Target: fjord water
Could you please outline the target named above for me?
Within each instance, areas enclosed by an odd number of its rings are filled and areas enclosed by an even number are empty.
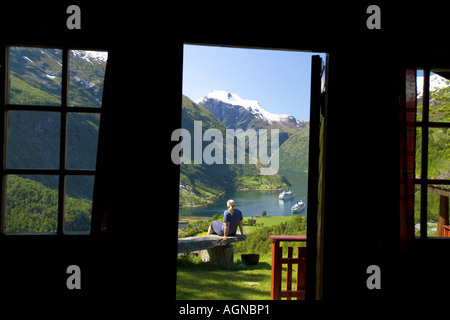
[[[289,171],[279,171],[288,180],[291,185],[290,190],[295,193],[295,197],[287,200],[279,200],[278,197],[281,191],[236,191],[227,193],[222,197],[216,200],[213,204],[203,207],[179,208],[179,217],[188,216],[206,216],[221,215],[226,209],[226,204],[227,200],[232,199],[235,201],[236,205],[242,212],[244,217],[259,216],[265,210],[268,216],[287,216],[292,215],[291,208],[296,202],[302,200],[307,208],[307,186],[308,174],[299,172]],[[300,214],[305,216],[308,210],[306,210]]]

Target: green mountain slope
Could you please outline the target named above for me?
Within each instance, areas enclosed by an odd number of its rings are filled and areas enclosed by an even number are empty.
[[[280,169],[301,172],[308,172],[309,143],[309,122],[302,127],[298,130],[291,134],[287,140],[280,146]]]
[[[262,108],[257,101],[241,99],[238,95],[230,93],[226,94],[226,91],[215,90],[211,92],[198,102],[215,116],[229,129],[240,129],[244,130],[253,129],[279,129],[280,159],[280,169],[285,170],[303,172],[308,172],[309,140],[309,122],[304,122],[298,121],[292,116],[270,114]]]
[[[59,168],[61,118],[58,112],[46,112],[34,111],[32,106],[54,106],[56,111],[61,104],[62,51],[58,49],[51,49],[28,47],[10,47],[9,52],[8,80],[9,84],[8,103],[12,105],[24,105],[31,106],[29,111],[21,110],[7,112],[7,152],[6,167],[16,169],[54,169]],[[49,175],[8,175],[6,179],[5,232],[48,232],[53,233],[57,231],[58,201],[58,177]],[[95,108],[101,107],[106,61],[106,55],[102,53],[77,50],[70,50],[69,55],[69,79],[68,106]],[[99,114],[68,112],[67,122],[66,169],[95,169],[98,134],[100,118]],[[90,228],[94,176],[67,176],[64,215],[65,222],[64,232],[88,232]]]
[[[62,50],[27,47],[11,47],[9,51],[9,103],[13,105],[47,105],[56,107],[61,104]],[[60,118],[60,113],[29,111],[9,111],[8,116],[8,135],[7,168],[43,169],[53,169],[59,167]],[[95,108],[100,107],[103,93],[103,82],[106,66],[106,59],[81,50],[70,50],[69,55],[69,82],[68,105]],[[98,132],[100,119],[99,114],[75,113],[69,113],[67,125],[67,158],[66,167],[72,169],[95,169]],[[67,191],[70,196],[81,198],[88,198],[92,197],[93,180],[89,177],[76,177],[78,182],[67,186]],[[58,181],[51,176],[34,175],[27,177],[41,183],[50,188],[57,188]]]
[[[9,59],[9,77],[10,85],[9,104],[36,105],[48,105],[55,106],[60,105],[61,101],[62,69],[62,50],[58,49],[46,49],[30,47],[11,47]],[[100,107],[103,93],[103,81],[106,68],[106,59],[88,55],[86,51],[74,50],[69,50],[69,87],[68,106]]]
[[[32,180],[23,178],[13,175],[9,175],[7,181],[6,206],[5,210],[6,232],[57,232],[58,191],[47,187],[42,184]],[[75,199],[71,197],[66,197],[65,210],[65,232],[78,231],[89,231],[90,227],[90,221],[91,201],[83,199]]]
[[[182,163],[180,166],[180,206],[187,206],[204,205],[233,187],[233,171],[227,166],[216,164],[209,165],[203,164],[186,164]],[[209,128],[214,128],[220,130],[223,134],[226,129],[213,115],[204,108],[196,104],[184,95],[182,98],[182,128],[186,129],[190,132],[191,138],[191,152],[193,161],[194,139],[194,121],[202,121],[202,135]]]
[[[193,206],[206,205],[227,191],[255,189],[264,190],[277,190],[289,188],[288,183],[281,175],[263,176],[260,173],[260,165],[245,164],[241,165],[235,164],[203,164],[180,164],[180,206]],[[191,138],[191,143],[192,157],[193,159],[194,141],[194,121],[202,121],[202,136],[207,129],[218,129],[222,134],[225,143],[226,137],[226,127],[211,113],[203,107],[195,103],[187,97],[183,95],[182,100],[182,127],[190,132]],[[202,143],[203,149],[212,142],[207,141]],[[222,159],[225,159],[225,144],[223,148]]]

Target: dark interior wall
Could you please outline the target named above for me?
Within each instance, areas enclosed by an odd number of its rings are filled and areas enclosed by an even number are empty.
[[[181,89],[182,43],[165,37],[156,23],[137,8],[129,6],[122,8],[116,6],[80,5],[82,14],[82,29],[69,31],[66,27],[66,5],[59,4],[54,6],[33,5],[29,6],[10,6],[7,11],[2,11],[2,26],[0,42],[2,46],[10,43],[105,49],[109,51],[101,122],[94,209],[101,216],[95,222],[97,229],[100,223],[106,221],[107,235],[84,237],[0,236],[0,246],[2,254],[0,269],[2,275],[1,296],[13,298],[155,298],[155,287],[158,298],[174,298],[175,286],[177,214],[178,206],[178,167],[172,164],[170,156],[171,147],[170,136],[173,130],[181,126]],[[81,269],[82,290],[68,290],[66,286],[66,268],[72,264],[79,265]],[[102,213],[107,213],[107,220],[102,220]]]
[[[443,49],[418,46],[417,39],[423,31],[436,41],[427,22],[417,23],[416,15],[423,12],[421,8],[382,6],[382,30],[366,30],[366,4],[328,6],[321,4],[300,7],[266,7],[237,10],[238,14],[230,18],[227,5],[217,11],[202,7],[164,8],[145,10],[139,6],[82,6],[82,30],[68,31],[65,25],[67,5],[15,7],[2,12],[2,44],[14,42],[108,48],[109,56],[100,138],[95,211],[107,213],[107,237],[70,238],[0,237],[0,274],[6,274],[0,290],[10,296],[18,297],[117,298],[144,297],[175,298],[176,252],[176,230],[178,202],[178,167],[171,162],[170,153],[174,144],[169,138],[173,130],[181,126],[182,44],[188,42],[323,51],[330,52],[327,142],[323,290],[323,299],[413,297],[416,283],[421,289],[420,298],[439,286],[427,281],[430,272],[438,268],[441,262],[433,255],[449,249],[449,244],[417,244],[406,253],[398,252],[399,150],[398,99],[404,67],[413,65],[417,59],[430,63],[437,57],[443,62],[449,53]],[[68,291],[65,285],[66,268],[70,263],[81,266],[83,291]],[[369,291],[366,286],[366,268],[372,264],[380,265],[382,272],[382,291]],[[420,264],[414,257],[418,255],[425,257]],[[437,55],[427,57],[430,52]]]

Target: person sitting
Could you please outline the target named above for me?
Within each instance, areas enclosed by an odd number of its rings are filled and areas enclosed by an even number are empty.
[[[237,231],[238,225],[240,230],[241,235],[245,236],[243,229],[243,216],[241,210],[235,208],[235,204],[234,200],[227,200],[227,208],[224,212],[223,222],[217,221],[213,221],[210,225],[208,230],[208,234],[216,234],[220,236],[223,236],[222,241],[226,242],[228,236],[235,236]]]

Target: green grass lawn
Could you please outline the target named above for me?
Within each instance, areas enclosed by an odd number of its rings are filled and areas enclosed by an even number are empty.
[[[258,265],[247,266],[241,262],[240,255],[235,252],[234,259],[234,265],[230,270],[202,262],[200,257],[194,257],[192,253],[187,257],[178,257],[177,274],[177,285],[176,298],[180,300],[270,300],[271,271],[271,253],[261,256]],[[293,217],[263,217],[259,218],[254,218],[257,224],[263,223],[265,227],[273,226],[289,220]],[[249,234],[263,227],[259,226],[244,226],[244,233]],[[283,271],[283,278],[282,287],[285,288],[285,281],[286,273]],[[295,276],[296,266],[294,266],[293,275],[294,280],[292,286],[295,287]],[[256,283],[252,285],[245,282]]]
[[[271,264],[270,257],[263,257],[257,265],[247,266],[245,269],[239,268],[240,260],[235,262],[234,266],[230,270],[211,265],[208,263],[187,261],[187,259],[179,258],[178,261],[177,284],[176,298],[179,300],[263,300],[270,299],[271,269]],[[244,282],[256,282],[261,285],[249,285]]]
[[[178,262],[176,300],[270,300],[271,288],[271,256],[261,257],[258,265],[247,266],[244,268],[239,267],[241,264],[240,258],[235,261],[234,265],[230,270],[211,265],[212,264],[201,262],[192,262],[185,258],[179,258]],[[282,276],[282,288],[286,288],[286,268],[284,265]],[[295,288],[296,282],[296,265],[293,265],[292,288]]]
[[[256,220],[256,224],[263,224],[263,227],[269,227],[280,224],[281,223],[289,220],[294,216],[265,216],[267,217],[251,218],[255,220]],[[260,226],[244,226],[244,233],[250,233],[262,227]],[[245,221],[249,218],[244,218]]]

